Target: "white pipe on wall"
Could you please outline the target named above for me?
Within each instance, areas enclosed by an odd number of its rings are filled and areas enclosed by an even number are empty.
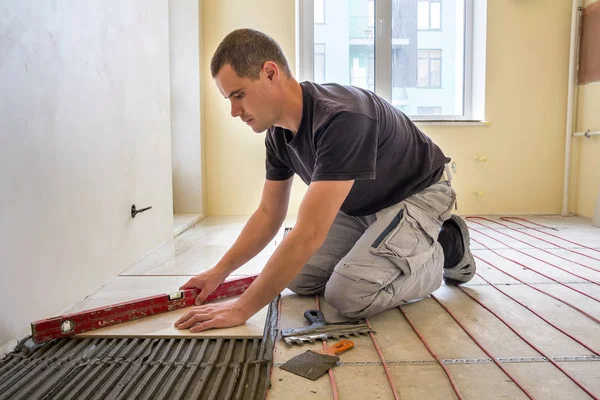
[[[574,109],[574,105],[577,89],[576,75],[578,59],[579,35],[580,16],[582,9],[582,0],[572,0],[572,13],[570,43],[570,58],[569,67],[568,90],[566,133],[565,165],[564,176],[564,182],[563,205],[561,215],[566,216],[569,212],[569,195],[571,152],[571,144],[573,131]]]
[[[589,131],[589,130],[585,132],[577,132],[573,133],[573,136],[578,137],[579,137],[583,136],[588,138],[592,136],[596,136],[600,135],[600,131]]]

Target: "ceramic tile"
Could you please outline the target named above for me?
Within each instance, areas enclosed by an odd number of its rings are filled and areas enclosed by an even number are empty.
[[[77,303],[66,312],[70,313],[132,300],[136,300],[141,298],[168,293],[172,293],[178,291],[180,286],[189,280],[192,276],[118,276],[98,290]],[[239,277],[231,275],[228,280],[237,278]]]
[[[176,250],[161,257],[157,254],[145,258],[121,275],[194,275],[211,268],[216,264],[229,249],[229,245],[200,245],[191,243],[187,243],[182,245],[178,244]],[[247,275],[259,273],[267,262],[275,249],[275,245],[270,245],[257,255],[257,256],[235,271],[237,275]]]
[[[253,316],[243,325],[230,328],[213,329],[197,333],[191,333],[189,329],[181,330],[174,327],[174,322],[182,316],[189,312],[191,308],[185,308],[148,317],[133,321],[91,331],[85,332],[75,336],[79,337],[124,338],[130,337],[133,338],[139,337],[162,338],[261,338],[263,335],[268,307],[264,307],[263,309]]]
[[[175,214],[173,217],[173,223],[174,237],[179,235],[201,220],[203,216],[199,214]]]
[[[230,248],[237,238],[247,221],[247,217],[224,217],[214,218],[208,217],[173,240],[169,242],[152,252],[121,274],[124,275],[195,275],[214,266]],[[272,255],[283,236],[283,226],[274,239],[267,245],[263,251],[236,271],[236,275],[249,275],[259,273]]]

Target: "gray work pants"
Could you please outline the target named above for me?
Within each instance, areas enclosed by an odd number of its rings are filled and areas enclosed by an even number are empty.
[[[405,200],[371,215],[360,217],[352,217],[340,211],[330,229],[324,243],[310,259],[298,276],[290,283],[289,289],[301,295],[323,294],[330,305],[348,318],[362,318],[371,316],[409,301],[425,297],[440,287],[442,282],[444,257],[442,249],[437,240],[439,231],[444,221],[450,217],[457,196],[448,181],[443,180]]]

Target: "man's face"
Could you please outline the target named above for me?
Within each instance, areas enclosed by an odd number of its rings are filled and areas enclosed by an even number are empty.
[[[224,97],[230,100],[231,108],[231,114],[234,118],[238,116],[257,133],[262,132],[269,128],[276,122],[279,117],[277,102],[275,98],[274,83],[271,74],[263,68],[261,72],[258,80],[240,77],[230,65],[226,64],[221,69],[215,78],[216,83],[219,90]]]

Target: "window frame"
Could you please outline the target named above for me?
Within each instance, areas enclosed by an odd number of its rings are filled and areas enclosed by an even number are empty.
[[[487,15],[487,0],[464,0],[464,30],[463,89],[463,115],[408,115],[415,121],[482,123],[485,104],[485,35],[486,24],[475,20],[474,15]],[[392,91],[392,0],[375,0],[375,93],[391,103]],[[314,0],[297,0],[297,66],[300,80],[313,81],[314,21]],[[480,38],[477,49],[477,67],[484,70],[474,72],[474,29],[478,29],[478,36],[484,38],[482,43]],[[474,105],[474,97],[480,104]],[[474,90],[474,79],[478,79]],[[440,63],[440,75],[442,67]]]

